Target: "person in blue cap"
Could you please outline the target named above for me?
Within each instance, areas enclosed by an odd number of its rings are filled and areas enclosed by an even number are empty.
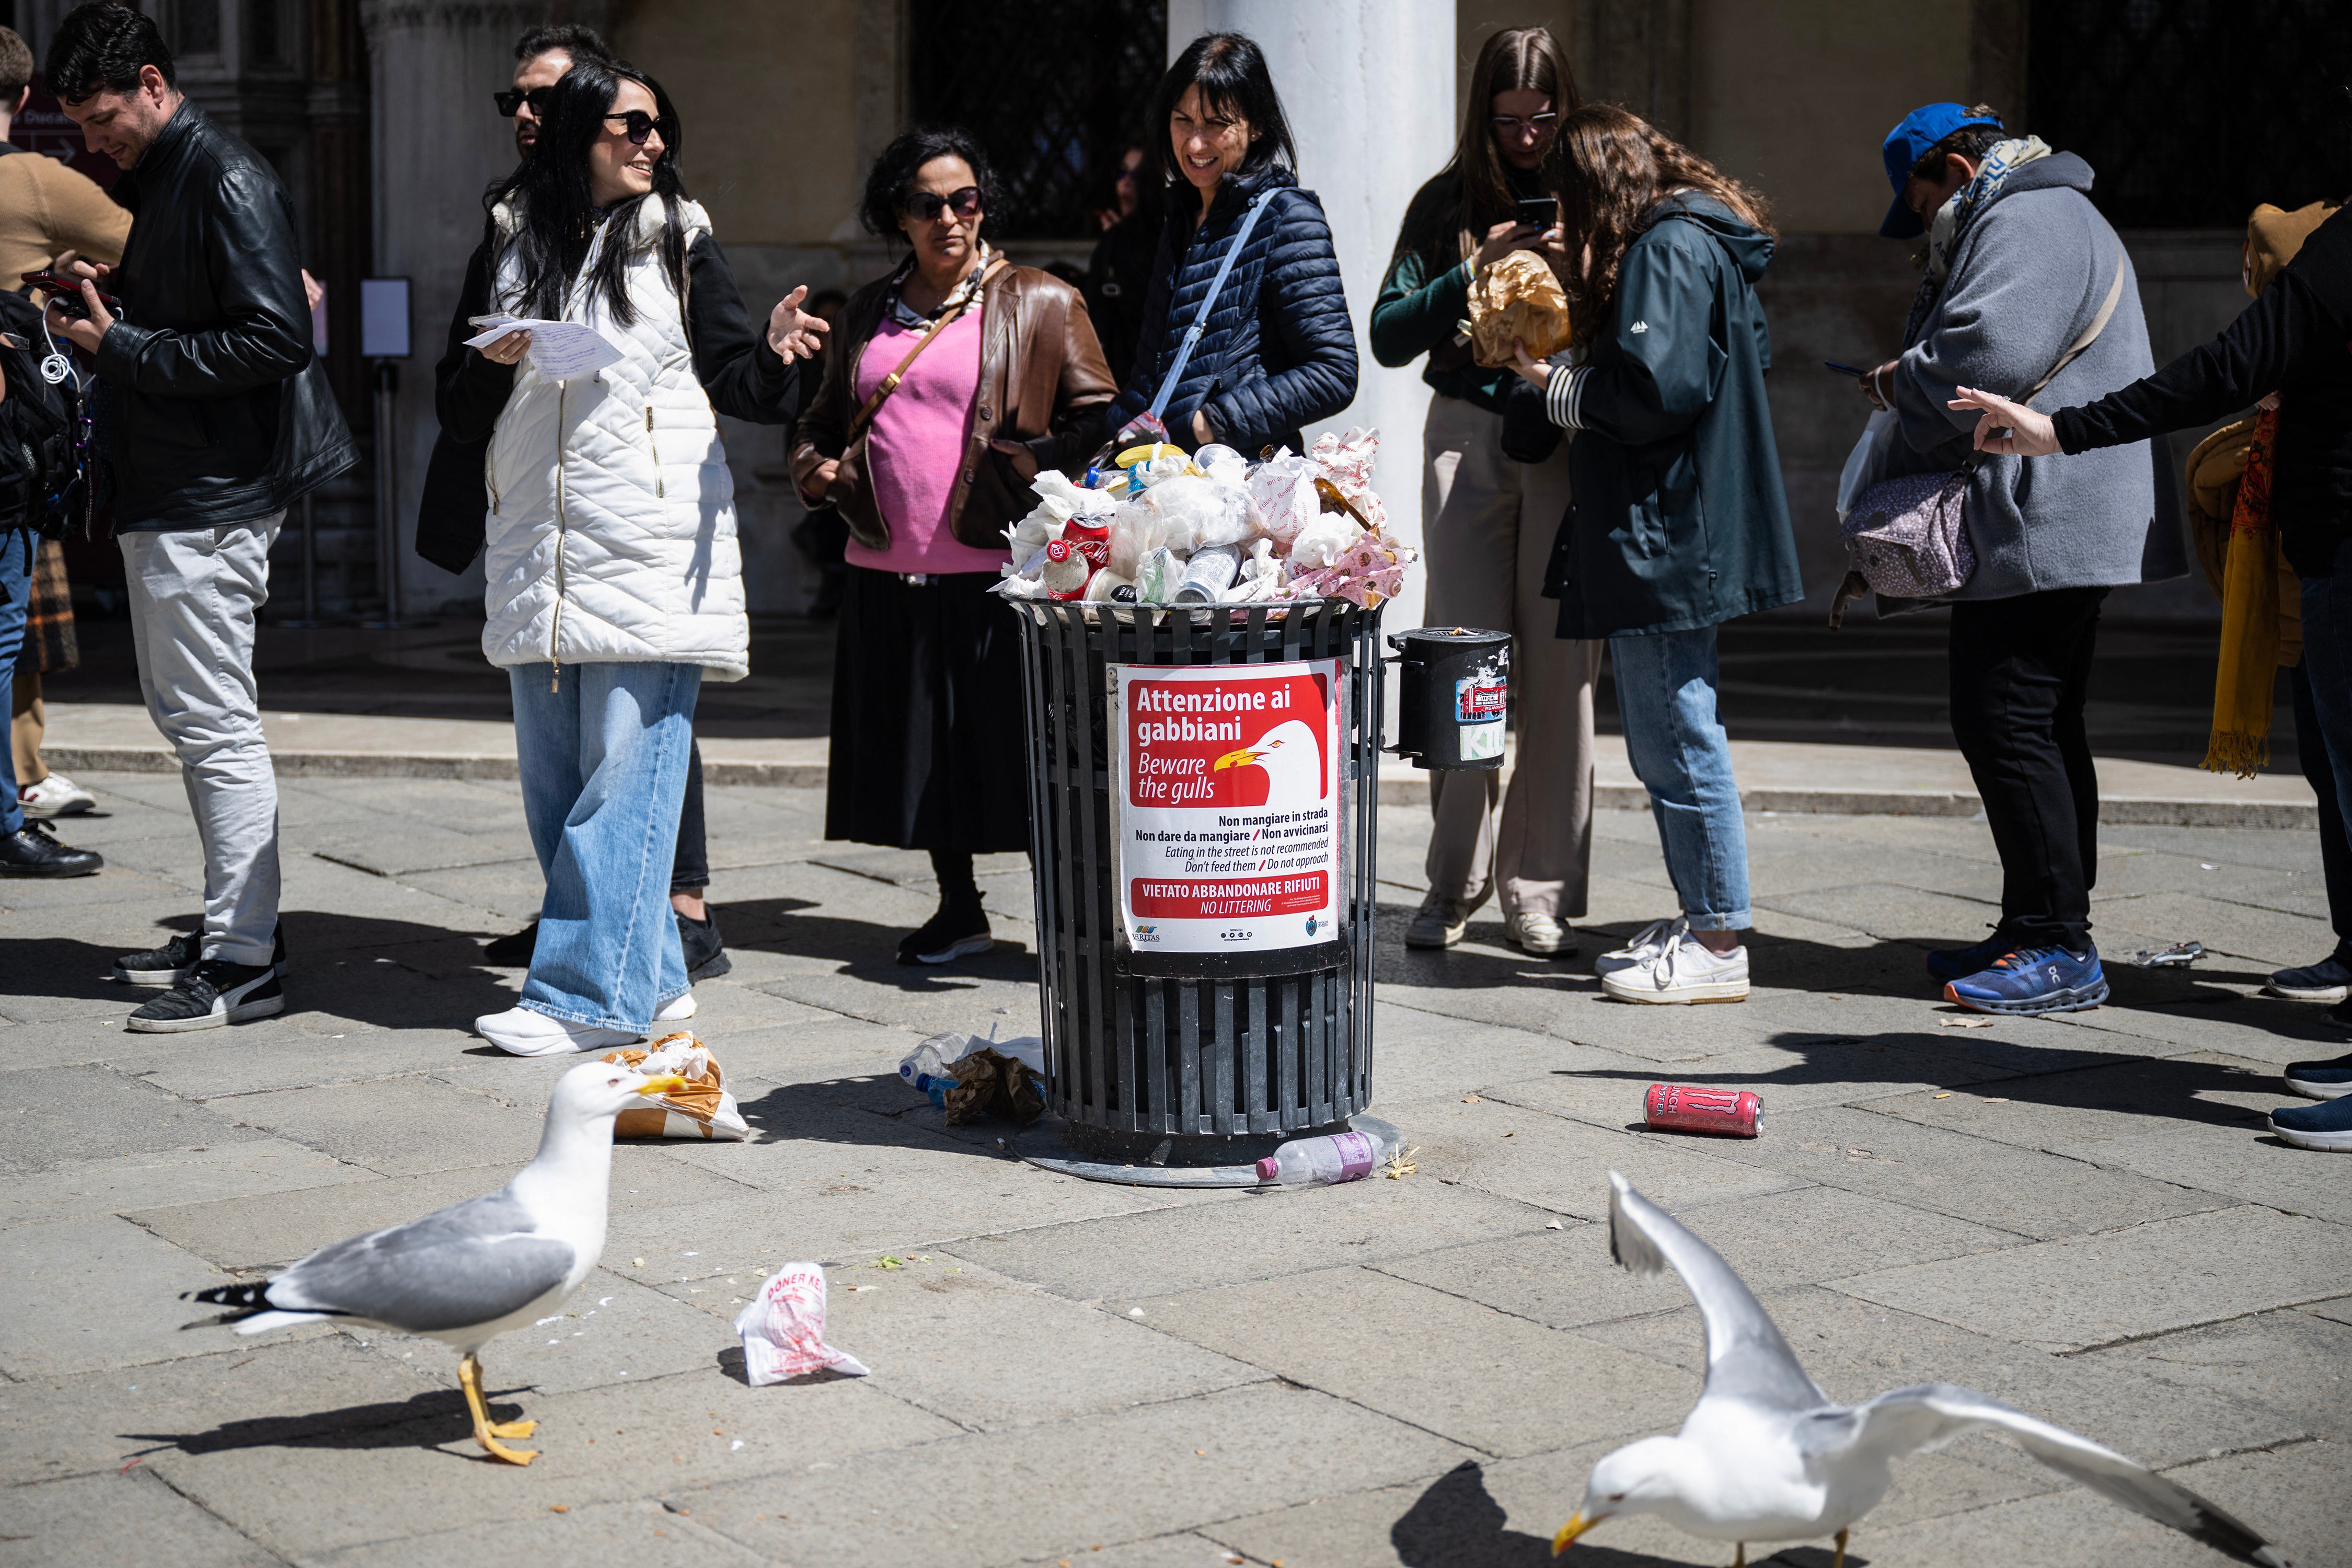
[[[1960,386],[1989,386],[2021,400],[2039,395],[2051,405],[2090,401],[2144,376],[2153,364],[2136,278],[2118,237],[2088,199],[2094,173],[2082,159],[2008,131],[1990,110],[1944,101],[1912,111],[1886,138],[1883,155],[1895,198],[1880,233],[1902,241],[1923,237],[1923,278],[1904,331],[1902,353],[1862,378],[1864,395],[1895,416],[1877,453],[1879,477],[1964,473],[1963,520],[1977,563],[1971,577],[1940,602],[1950,604],[1949,705],[1955,739],[1969,765],[2003,868],[2001,919],[1987,940],[1927,958],[1946,998],[1971,1011],[2035,1015],[2095,1007],[2109,994],[2090,932],[2090,891],[2095,877],[2098,791],[2083,714],[2102,604],[2113,587],[2185,574],[2189,561],[2168,455],[2159,440],[2142,440],[2067,463],[1974,451],[1972,417],[1949,406]],[[1918,601],[1882,602],[1881,614],[1925,606]]]

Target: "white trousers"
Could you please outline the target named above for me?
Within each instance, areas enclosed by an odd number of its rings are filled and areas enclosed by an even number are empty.
[[[203,956],[251,966],[271,963],[280,888],[276,780],[259,718],[252,659],[257,612],[268,597],[268,553],[283,521],[282,513],[256,523],[127,532],[118,536],[124,558],[141,687],[151,718],[177,757],[205,858]]]
[[[1570,921],[1587,913],[1594,748],[1593,687],[1601,643],[1557,637],[1558,603],[1539,592],[1570,495],[1568,440],[1543,465],[1519,465],[1500,450],[1502,417],[1464,400],[1442,395],[1432,398],[1424,430],[1423,531],[1427,567],[1425,623],[1513,633],[1511,683],[1517,748],[1507,787],[1500,772],[1433,770],[1430,774],[1434,824],[1424,866],[1431,889],[1475,909],[1498,889],[1504,914],[1538,913]]]

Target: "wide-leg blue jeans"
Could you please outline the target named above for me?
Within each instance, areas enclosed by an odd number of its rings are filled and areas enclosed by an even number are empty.
[[[646,662],[593,662],[561,667],[539,663],[510,668],[519,761],[528,825],[546,883],[535,950],[520,1005],[569,1022],[617,1030],[645,1032],[657,1010],[689,988],[669,891],[702,668],[696,665]]]

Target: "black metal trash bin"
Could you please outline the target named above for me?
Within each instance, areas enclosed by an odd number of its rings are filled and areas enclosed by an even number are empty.
[[[1375,834],[1382,671],[1377,643],[1380,613],[1333,600],[1226,607],[1149,607],[1020,600],[1032,768],[1033,843],[1049,1110],[1062,1118],[1065,1142],[1091,1157],[1179,1167],[1247,1163],[1286,1138],[1343,1127],[1370,1096]],[[1309,749],[1301,729],[1315,736],[1328,795],[1306,806]]]

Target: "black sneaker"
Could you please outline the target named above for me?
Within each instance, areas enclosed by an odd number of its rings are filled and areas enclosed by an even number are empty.
[[[707,912],[705,919],[698,921],[681,912],[676,913],[688,984],[729,973],[732,970],[731,959],[727,955],[714,913]]]
[[[984,911],[976,900],[969,905],[945,905],[926,923],[900,942],[896,959],[900,964],[944,964],[961,957],[985,952],[992,948],[993,941]]]
[[[532,963],[540,922],[536,919],[521,931],[490,941],[482,949],[482,961],[493,966],[527,968]]]
[[[72,848],[58,842],[46,820],[27,818],[20,831],[0,837],[0,876],[31,878],[60,878],[95,874],[103,865],[102,856],[95,852]]]
[[[131,1014],[125,1026],[131,1032],[183,1032],[274,1016],[284,1011],[284,999],[276,965],[247,966],[210,959],[199,961],[182,982]]]
[[[201,931],[178,935],[158,948],[122,954],[114,961],[112,978],[118,983],[140,986],[168,987],[180,984],[201,957]],[[281,921],[275,930],[272,966],[281,978],[285,972],[286,951]]]

